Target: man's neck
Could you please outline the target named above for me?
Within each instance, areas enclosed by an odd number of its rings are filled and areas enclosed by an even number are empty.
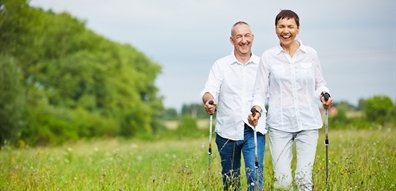
[[[240,54],[236,53],[234,54],[237,60],[242,64],[246,64],[250,59],[252,55],[251,51],[250,53],[244,54]]]

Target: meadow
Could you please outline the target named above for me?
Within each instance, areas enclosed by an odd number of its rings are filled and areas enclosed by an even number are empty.
[[[101,190],[168,191],[213,190],[222,190],[220,169],[220,161],[213,138],[213,151],[210,170],[208,170],[208,136],[203,136],[196,138],[172,138],[148,141],[135,139],[131,140],[113,139],[106,139],[76,142],[54,147],[19,148],[3,147],[0,152],[0,191],[11,191],[28,190],[32,191],[53,190],[90,190],[94,191]],[[396,190],[396,132],[395,128],[378,127],[370,130],[329,130],[329,190],[383,190],[387,191]],[[324,129],[321,129],[313,175],[315,190],[326,190],[325,171],[325,160]],[[272,190],[272,166],[269,149],[267,145],[265,156],[265,190]],[[244,175],[242,181],[242,187],[246,186]]]

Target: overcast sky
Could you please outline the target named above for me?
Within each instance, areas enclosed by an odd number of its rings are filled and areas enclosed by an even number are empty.
[[[324,76],[334,101],[347,101],[352,104],[357,105],[359,98],[369,98],[375,95],[386,95],[396,100],[396,12],[395,0],[344,0],[322,1],[280,1],[250,0],[243,1],[229,0],[31,0],[29,4],[46,10],[51,9],[56,12],[67,12],[81,20],[86,22],[86,26],[102,36],[117,42],[131,44],[163,67],[163,72],[158,76],[156,84],[160,90],[160,94],[165,97],[164,102],[165,107],[180,110],[183,104],[200,103],[201,99],[199,95],[205,84],[210,68],[217,59],[230,54],[233,48],[229,41],[231,26],[236,22],[241,20],[249,23],[254,34],[253,52],[259,56],[266,50],[278,44],[274,23],[276,14],[282,9],[290,9],[296,12],[300,18],[300,32],[297,38],[301,39],[303,43],[317,49]]]

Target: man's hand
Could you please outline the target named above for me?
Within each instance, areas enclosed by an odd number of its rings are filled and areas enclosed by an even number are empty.
[[[215,113],[216,109],[216,107],[217,103],[215,101],[211,100],[210,100],[206,102],[204,106],[205,110],[208,114],[213,115]]]

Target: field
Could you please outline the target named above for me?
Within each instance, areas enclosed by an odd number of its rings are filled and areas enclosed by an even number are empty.
[[[211,158],[212,164],[208,172],[208,137],[203,137],[195,139],[191,138],[155,141],[131,140],[121,140],[117,139],[90,141],[84,141],[76,143],[70,143],[60,147],[28,148],[15,149],[5,146],[0,152],[0,191],[8,191],[31,190],[29,191],[54,190],[134,190],[151,191],[156,190],[163,191],[216,190],[221,190],[220,160],[213,140],[213,147],[214,151]],[[329,190],[396,190],[396,141],[396,128],[379,128],[374,130],[330,130],[329,137],[330,142],[329,149]],[[315,186],[315,190],[325,190],[325,159],[324,132],[322,128],[319,141],[313,179]],[[272,190],[272,166],[268,147],[265,154],[265,190]],[[243,186],[247,186],[243,175],[242,180]]]

